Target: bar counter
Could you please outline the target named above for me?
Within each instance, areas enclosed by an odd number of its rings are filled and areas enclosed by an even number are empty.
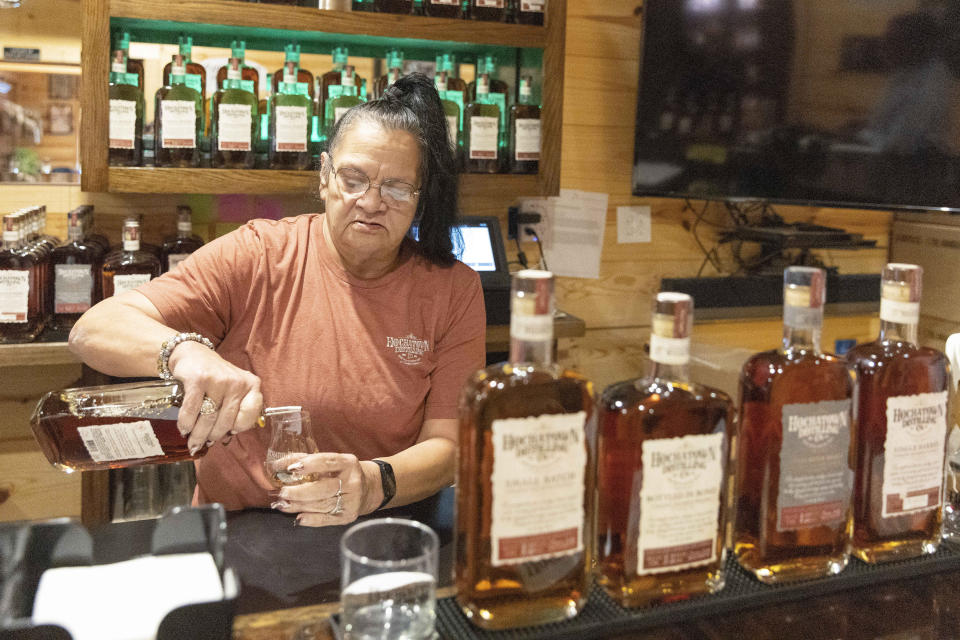
[[[567,637],[583,640],[589,638],[699,640],[731,640],[744,637],[752,640],[916,638],[960,638],[960,572],[948,569],[913,578],[879,582],[869,586],[775,604],[740,609],[696,619],[678,614],[678,623],[624,633],[573,632],[551,636],[558,640]],[[339,539],[346,527],[311,528],[293,527],[291,517],[266,510],[229,514],[227,560],[238,572],[242,582],[233,632],[234,640],[304,640],[314,638],[334,638],[328,619],[338,611],[339,571]],[[454,595],[452,584],[453,491],[449,489],[432,499],[377,514],[381,516],[409,517],[425,522],[436,530],[441,540],[439,599]],[[510,633],[490,634],[490,638],[508,638]],[[513,637],[527,637],[522,632]]]

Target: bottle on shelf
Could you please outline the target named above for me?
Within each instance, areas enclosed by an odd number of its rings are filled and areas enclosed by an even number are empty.
[[[170,237],[165,240],[161,249],[161,269],[163,273],[172,270],[192,253],[204,245],[203,239],[193,233],[192,220],[192,208],[186,205],[177,205],[178,218],[176,236]]]
[[[482,73],[477,80],[476,99],[468,104],[464,111],[464,145],[466,154],[465,163],[465,171],[473,173],[496,173],[500,170],[499,136],[500,111],[498,106],[489,100],[489,77]]]
[[[740,377],[739,424],[734,458],[736,511],[732,537],[734,552],[741,566],[766,584],[828,576],[840,572],[848,562],[852,524],[853,432],[851,408],[855,378],[842,359],[822,352],[819,346],[825,296],[825,272],[818,268],[793,266],[784,271],[784,332],[781,348],[752,355],[743,366]]]
[[[109,166],[138,166],[142,165],[143,148],[142,135],[144,111],[144,99],[142,91],[137,87],[135,74],[127,72],[123,50],[114,50],[109,81],[109,136],[108,162]]]
[[[25,246],[24,236],[22,227],[25,223],[20,213],[4,215],[2,221],[2,248],[0,248],[0,343],[30,342],[42,331],[42,303],[37,291],[39,282],[39,257]]]
[[[127,218],[124,222],[121,247],[106,256],[101,270],[103,298],[107,298],[135,288],[160,275],[161,267],[159,258],[152,253],[141,249],[140,234],[140,221],[134,218]]]
[[[270,115],[269,148],[269,163],[271,168],[303,170],[309,168],[311,157],[308,147],[311,123],[311,109],[312,103],[308,96],[297,88],[297,68],[294,62],[288,62],[286,66],[287,72],[276,93],[271,96],[268,110]]]
[[[200,163],[199,141],[203,130],[203,105],[200,92],[186,85],[184,59],[180,54],[174,54],[170,77],[170,85],[158,89],[156,96],[155,121],[155,166],[160,167],[199,167]]]
[[[86,240],[100,248],[103,256],[110,252],[110,243],[106,236],[95,231],[93,225],[93,207],[88,205],[77,208],[80,210],[83,231],[83,235]]]
[[[846,354],[847,361],[857,374],[856,414],[853,554],[865,562],[877,563],[935,553],[940,540],[942,523],[941,493],[948,426],[948,402],[950,375],[947,357],[939,351],[918,345],[918,328],[922,278],[922,267],[913,264],[891,263],[883,268],[881,288],[880,333],[875,341],[856,346]]]
[[[375,97],[381,97],[386,89],[403,76],[404,54],[402,50],[391,48],[386,53],[386,61],[387,73],[377,79],[375,87]]]
[[[502,629],[558,621],[575,616],[585,604],[591,579],[595,454],[595,412],[591,382],[553,363],[554,279],[550,272],[524,269],[513,275],[509,361],[478,371],[469,380],[461,393],[459,416],[459,447],[456,488],[456,546],[455,569],[458,604],[472,623],[485,629]]]
[[[461,105],[467,98],[467,84],[459,77],[459,68],[455,53],[445,53],[436,56],[435,60],[436,72],[447,71],[447,91],[461,92],[460,101]]]
[[[653,306],[649,375],[617,383],[605,388],[598,402],[598,558],[598,584],[623,607],[644,606],[691,595],[716,592],[724,586],[728,437],[735,415],[733,400],[724,392],[690,381],[689,370],[693,301],[689,295],[662,291],[656,297]]]
[[[498,71],[497,59],[493,55],[488,54],[478,57],[476,68],[476,78],[483,74],[487,74],[489,78],[489,93],[503,95],[504,110],[508,104],[509,87],[506,82],[496,78]],[[467,95],[469,100],[475,99],[476,95],[476,80],[467,85]]]
[[[538,172],[541,143],[541,111],[540,107],[533,98],[532,85],[532,79],[528,76],[520,78],[518,101],[510,109],[508,159],[510,173],[534,174]]]
[[[118,31],[114,37],[114,45],[113,50],[121,50],[125,67],[124,72],[136,75],[136,82],[135,86],[142,92],[144,91],[144,68],[142,59],[133,59],[129,57],[129,50],[131,35],[125,31]]]
[[[54,303],[53,328],[60,331],[69,330],[82,314],[101,299],[101,272],[104,254],[103,250],[99,245],[89,241],[84,235],[84,221],[85,209],[93,208],[86,205],[68,212],[67,243],[52,250],[51,262],[53,267],[50,296]]]
[[[487,21],[504,22],[506,17],[506,0],[470,0],[469,5],[469,18]]]
[[[340,89],[340,95],[326,100],[326,111],[324,115],[324,139],[328,137],[334,126],[349,109],[363,102],[357,94],[357,88],[355,84],[354,67],[347,64],[341,72]]]
[[[374,11],[386,13],[409,14],[413,13],[413,0],[373,0]]]
[[[347,46],[337,46],[332,50],[333,68],[322,75],[318,82],[319,90],[316,94],[315,105],[315,111],[322,118],[326,112],[326,101],[338,97],[341,92],[341,72],[348,63],[349,59],[349,51]],[[359,87],[363,86],[364,79],[354,72],[354,86]]]
[[[288,71],[288,64],[293,63],[296,69],[295,79],[294,81],[297,85],[297,90],[304,92],[312,101],[314,96],[314,75],[309,71],[300,66],[300,58],[301,48],[299,44],[290,43],[286,45],[284,50],[285,54],[284,66],[276,71],[272,76],[272,90],[275,95],[278,91],[280,82],[286,82],[285,78]]]
[[[441,102],[446,116],[448,128],[448,140],[459,162],[460,150],[459,138],[460,126],[460,117],[461,113],[459,104],[446,98],[448,82],[447,71],[441,71],[435,74],[435,86],[441,99]]]
[[[198,63],[192,62],[192,37],[181,35],[178,38],[179,53],[183,60],[185,72],[184,77],[184,83],[188,86],[198,91],[205,104],[207,95],[206,88],[206,76],[204,67]],[[174,62],[170,61],[164,66],[163,73],[163,86],[170,86],[170,78]]]
[[[213,95],[211,110],[212,117],[211,136],[212,166],[219,168],[250,169],[255,165],[255,145],[260,132],[260,122],[257,97],[243,86],[241,63],[238,58],[231,58],[228,76],[223,87]]]
[[[235,58],[239,60],[239,64],[241,71],[241,88],[251,92],[256,96],[259,96],[259,73],[256,68],[245,65],[245,41],[241,40],[235,40],[231,42],[231,58]],[[230,61],[229,63],[220,67],[217,72],[217,89],[223,89],[228,78],[230,67]]]
[[[459,19],[464,18],[464,12],[461,4],[461,0],[424,0],[423,4],[425,15],[433,17],[450,18]]]
[[[515,11],[515,20],[518,24],[537,25],[543,26],[544,22],[544,18],[547,0],[515,0],[517,4]]]
[[[39,303],[41,311],[41,330],[48,324],[53,314],[53,300],[50,296],[50,284],[53,278],[53,272],[51,260],[52,250],[61,244],[60,240],[44,233],[46,212],[46,205],[41,205],[28,208],[24,210],[25,221],[25,239],[28,250],[35,254],[38,260],[38,267],[35,293],[39,298]]]

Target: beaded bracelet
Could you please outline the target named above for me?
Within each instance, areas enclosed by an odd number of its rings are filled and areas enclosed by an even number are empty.
[[[162,343],[157,362],[157,369],[160,378],[167,380],[172,379],[173,375],[169,368],[169,358],[175,347],[181,343],[187,341],[194,341],[202,344],[212,350],[214,349],[213,343],[207,338],[195,332],[183,332],[172,337]]]

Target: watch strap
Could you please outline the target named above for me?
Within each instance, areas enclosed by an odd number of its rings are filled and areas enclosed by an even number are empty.
[[[383,500],[376,510],[381,509],[387,505],[396,494],[396,481],[394,472],[392,466],[388,463],[382,460],[377,459],[373,459],[372,462],[376,463],[380,469],[383,496]]]

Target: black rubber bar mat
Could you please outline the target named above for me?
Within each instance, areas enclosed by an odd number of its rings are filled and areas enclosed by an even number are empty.
[[[853,558],[843,572],[835,576],[815,580],[777,585],[765,585],[740,567],[730,553],[727,560],[726,586],[718,593],[646,608],[626,609],[618,605],[599,586],[593,585],[587,605],[576,618],[562,622],[503,631],[489,632],[474,627],[464,616],[453,597],[437,600],[437,629],[441,638],[448,640],[488,639],[495,640],[550,640],[603,638],[613,633],[634,631],[673,623],[688,622],[692,619],[776,603],[792,601],[880,583],[960,568],[960,547],[944,542],[935,554],[919,558],[897,561],[879,565],[870,565]]]

